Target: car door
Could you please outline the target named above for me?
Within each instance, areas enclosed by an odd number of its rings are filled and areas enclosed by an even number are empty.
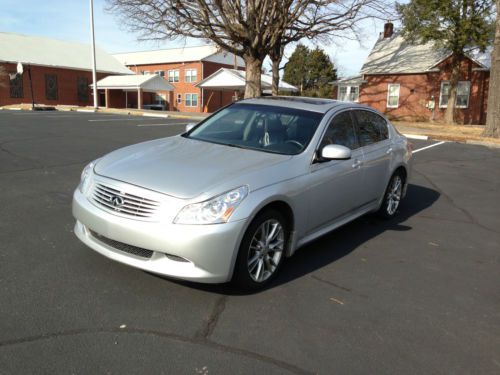
[[[308,234],[329,225],[338,219],[360,207],[363,203],[364,199],[361,195],[363,187],[363,154],[355,131],[353,118],[349,109],[335,115],[326,129],[317,149],[318,156],[323,146],[330,144],[339,144],[352,149],[352,158],[347,160],[339,160],[321,161],[317,156],[310,168],[308,197],[309,203]]]
[[[355,127],[364,156],[365,186],[365,195],[372,203],[380,198],[384,192],[389,178],[389,169],[392,153],[392,147],[389,135],[387,121],[382,117],[372,111],[357,109],[353,111],[355,122]]]

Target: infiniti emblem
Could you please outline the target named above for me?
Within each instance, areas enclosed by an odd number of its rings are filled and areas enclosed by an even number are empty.
[[[110,200],[112,205],[117,209],[124,204],[124,199],[122,197],[118,196],[113,196]]]

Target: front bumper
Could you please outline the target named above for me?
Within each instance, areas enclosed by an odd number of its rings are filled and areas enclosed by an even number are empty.
[[[242,220],[223,224],[205,225],[181,225],[170,222],[152,222],[136,220],[115,215],[97,207],[86,198],[77,188],[73,197],[73,215],[76,219],[75,233],[79,239],[92,249],[109,258],[128,265],[154,273],[182,279],[205,283],[222,283],[230,280],[246,221]],[[122,251],[100,240],[92,232],[121,243],[153,251],[153,255],[149,258],[145,258]],[[180,256],[184,261],[174,260]],[[167,257],[166,254],[175,256]]]

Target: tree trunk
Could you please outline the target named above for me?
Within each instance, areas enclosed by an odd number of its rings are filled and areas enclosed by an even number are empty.
[[[490,78],[488,98],[486,126],[482,136],[500,138],[500,16],[497,11],[500,10],[500,0],[496,0],[497,9],[496,30],[494,44],[494,49],[492,53],[492,65],[490,71]]]
[[[279,69],[282,59],[284,50],[284,46],[279,43],[272,48],[269,53],[270,58],[272,63],[272,95],[275,96],[279,95],[279,84],[280,80],[279,73]]]
[[[272,60],[272,95],[274,96],[278,96],[279,94],[279,83],[280,79],[279,74],[279,66],[281,61],[281,57],[279,60]]]
[[[448,100],[447,107],[444,118],[444,122],[447,124],[455,124],[455,108],[457,92],[457,88],[460,74],[460,67],[461,59],[454,55],[452,58],[452,72],[450,78],[450,88]]]
[[[261,96],[261,74],[263,59],[261,58],[257,58],[254,56],[245,55],[244,57],[246,68],[246,81],[244,98],[252,98]]]

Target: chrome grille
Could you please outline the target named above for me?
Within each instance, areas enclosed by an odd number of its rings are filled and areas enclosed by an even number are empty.
[[[89,230],[90,233],[94,238],[103,243],[118,250],[147,259],[151,258],[154,252],[150,250],[130,245],[117,241],[113,240],[101,235],[96,232]]]
[[[118,212],[125,215],[141,218],[153,218],[160,204],[159,202],[150,199],[127,193],[100,183],[96,183],[93,188],[93,193],[92,198],[97,204],[115,212]]]

